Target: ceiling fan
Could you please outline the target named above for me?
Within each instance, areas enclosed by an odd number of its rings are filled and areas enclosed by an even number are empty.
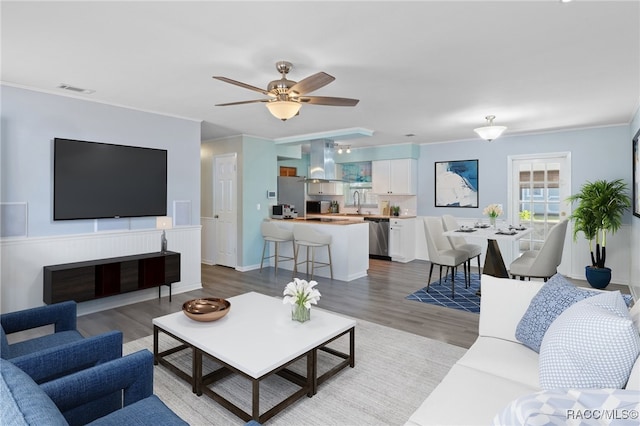
[[[333,106],[356,106],[360,100],[356,99],[335,97],[309,96],[305,95],[333,82],[336,78],[324,72],[316,73],[298,82],[287,79],[287,75],[293,66],[290,62],[284,61],[276,62],[276,68],[281,75],[280,79],[269,82],[266,90],[254,86],[221,76],[212,76],[216,79],[267,95],[269,98],[219,104],[215,106],[225,106],[264,102],[272,115],[284,121],[298,114],[303,103]]]

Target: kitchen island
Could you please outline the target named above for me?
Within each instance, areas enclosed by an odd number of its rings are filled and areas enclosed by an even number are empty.
[[[332,236],[331,253],[334,279],[344,281],[351,281],[366,276],[369,265],[369,224],[363,221],[338,218],[299,218],[297,219],[270,219],[286,229],[293,229],[293,225],[309,226],[321,232]],[[320,262],[328,262],[328,256],[325,248],[316,249],[315,259]],[[328,267],[317,268],[314,274],[315,281],[320,277],[330,277],[330,271]],[[293,257],[292,245],[288,244],[280,244],[280,255]],[[279,268],[293,270],[293,261],[279,263]],[[306,270],[299,269],[296,277],[307,280]],[[301,248],[299,255],[302,261],[306,255],[306,250]]]

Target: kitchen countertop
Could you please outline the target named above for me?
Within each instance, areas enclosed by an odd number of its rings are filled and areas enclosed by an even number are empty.
[[[314,229],[331,237],[330,247],[333,275],[333,279],[341,281],[351,281],[366,276],[369,268],[369,238],[370,224],[361,220],[351,220],[343,218],[325,218],[321,216],[316,220],[307,220],[303,218],[293,219],[273,219],[280,227],[290,230],[297,226]],[[313,256],[316,262],[328,262],[329,255],[328,250],[321,249],[316,251]],[[280,248],[280,255],[294,258],[294,244],[283,244]],[[314,271],[314,276],[329,278],[331,274],[331,268],[319,268]],[[293,270],[293,262],[283,262],[278,266],[289,270]],[[307,250],[301,250],[299,261],[305,258]],[[269,264],[274,266],[272,257]]]
[[[293,219],[269,219],[276,221],[298,223],[322,224],[335,225],[351,225],[361,223],[367,218],[384,219],[409,219],[417,217],[415,216],[404,215],[402,216],[388,216],[377,214],[361,214],[361,215],[349,213],[330,213],[326,214],[309,214],[305,217],[300,217]]]
[[[346,217],[327,217],[323,215],[316,215],[316,216],[304,218],[286,219],[269,219],[273,221],[292,223],[307,223],[311,224],[332,225],[352,225],[359,224],[363,223],[363,220],[357,219],[350,219]]]
[[[416,216],[410,215],[390,216],[378,214],[365,214],[343,213],[328,213],[324,214],[308,214],[306,218],[323,218],[332,217],[343,218],[347,218],[354,221],[364,220],[364,218],[376,218],[399,219],[405,219],[416,218]]]

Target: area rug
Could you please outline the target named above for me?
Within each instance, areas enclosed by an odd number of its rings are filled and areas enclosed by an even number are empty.
[[[480,287],[480,279],[477,273],[471,273],[471,284],[469,288],[465,288],[464,281],[464,272],[457,272],[455,278],[455,298],[451,298],[451,289],[450,274],[446,282],[444,276],[442,279],[442,284],[440,284],[438,279],[432,282],[427,293],[426,286],[406,297],[406,299],[465,311],[475,313],[480,313],[480,297],[475,294]]]
[[[358,319],[356,329],[355,368],[346,368],[320,386],[317,394],[310,398],[304,397],[268,421],[267,424],[276,426],[377,425],[400,425],[405,423],[411,415],[444,377],[456,361],[465,353],[466,349]],[[206,396],[198,397],[192,393],[189,385],[162,366],[154,366],[154,393],[177,414],[193,426],[206,425],[245,425],[243,421]],[[249,381],[238,376],[232,375],[215,384],[215,389],[248,411],[251,398],[251,385]],[[297,388],[277,376],[263,381],[261,385],[261,413],[274,403],[270,400],[286,392],[289,385]],[[124,353],[131,353],[141,349],[153,350],[153,336],[149,336],[124,344]],[[185,350],[174,361],[187,371],[190,367],[191,357]],[[321,352],[319,358],[319,370],[326,369],[336,359]],[[344,352],[348,349],[348,338],[342,338],[329,345]],[[161,334],[160,349],[166,348],[169,343],[167,336]],[[302,362],[292,367],[302,369],[306,366]],[[261,348],[255,348],[257,355]]]

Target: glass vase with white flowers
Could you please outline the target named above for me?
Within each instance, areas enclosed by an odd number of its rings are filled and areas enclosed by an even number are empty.
[[[287,284],[284,290],[283,304],[292,304],[292,312],[291,310],[292,320],[303,322],[310,320],[310,309],[312,304],[317,304],[321,295],[319,291],[314,288],[318,283],[313,280],[309,282],[294,277],[294,281]]]
[[[490,222],[493,228],[497,227],[496,226],[496,219],[503,213],[503,209],[501,204],[491,204],[484,208],[483,213],[483,214],[488,216],[490,220]]]

